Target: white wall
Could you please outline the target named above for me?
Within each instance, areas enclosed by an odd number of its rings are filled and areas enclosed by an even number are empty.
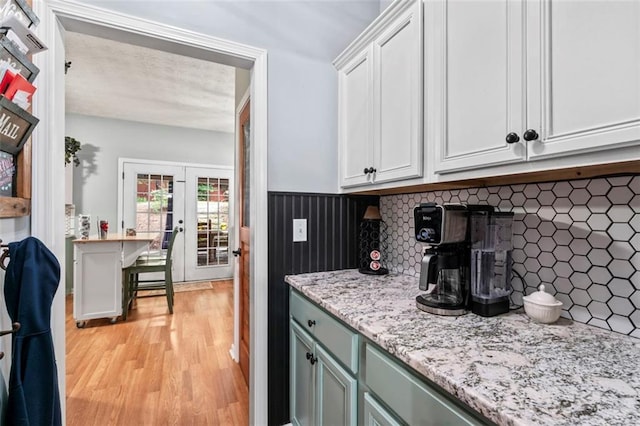
[[[312,1],[293,0],[287,1],[208,1],[116,0],[79,0],[82,2],[268,50],[268,93],[269,99],[268,130],[269,134],[268,163],[268,190],[335,193],[338,189],[337,152],[337,76],[331,62],[380,12],[380,0]]]
[[[82,147],[78,154],[82,164],[74,169],[73,190],[73,199],[76,206],[76,214],[90,214],[94,220],[97,216],[114,224],[115,228],[117,212],[118,157],[230,166],[234,165],[234,133],[225,133],[125,121],[73,114],[66,114],[66,134],[80,140]]]

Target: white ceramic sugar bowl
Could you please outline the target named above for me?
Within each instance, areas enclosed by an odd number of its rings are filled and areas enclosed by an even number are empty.
[[[538,291],[523,297],[524,309],[528,316],[535,321],[546,324],[556,322],[560,316],[563,304],[553,296],[545,291],[545,285],[540,285]]]

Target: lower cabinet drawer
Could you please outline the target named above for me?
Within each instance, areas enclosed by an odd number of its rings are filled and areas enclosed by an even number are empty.
[[[290,292],[290,313],[292,318],[297,322],[318,341],[323,345],[342,363],[349,368],[352,373],[357,373],[358,369],[358,357],[359,335],[351,330],[294,291]]]
[[[419,380],[406,370],[370,344],[366,344],[365,382],[369,389],[409,425],[432,425],[436,426],[451,425],[480,425],[484,424],[447,399],[438,391]]]

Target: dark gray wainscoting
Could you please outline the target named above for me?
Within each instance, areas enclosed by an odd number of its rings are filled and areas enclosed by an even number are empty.
[[[270,192],[268,197],[269,233],[269,284],[268,299],[269,307],[268,366],[268,385],[269,425],[281,425],[289,422],[289,319],[288,285],[284,281],[284,275],[354,268],[358,266],[358,244],[359,225],[367,206],[379,204],[379,196],[357,196],[321,194]],[[293,242],[293,219],[307,219],[307,242]]]

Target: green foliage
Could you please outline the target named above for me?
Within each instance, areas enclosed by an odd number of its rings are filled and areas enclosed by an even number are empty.
[[[76,167],[80,165],[80,161],[76,154],[81,148],[81,143],[76,139],[72,137],[66,136],[65,139],[65,165],[70,164],[73,160],[73,162]]]
[[[161,212],[162,211],[166,211],[168,207],[168,191],[165,189],[157,189],[159,190],[154,190],[150,192],[151,198],[150,203],[150,210],[155,213]]]

